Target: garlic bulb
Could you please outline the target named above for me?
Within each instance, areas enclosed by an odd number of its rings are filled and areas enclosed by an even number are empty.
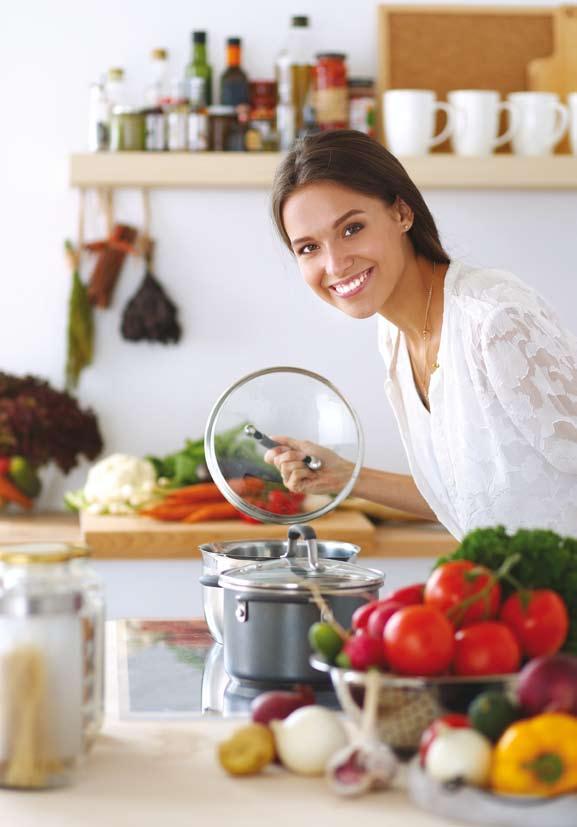
[[[385,789],[390,786],[396,774],[398,767],[398,763],[392,751],[386,744],[373,740],[350,745],[339,751],[329,760],[326,770],[326,774],[329,785],[338,795],[349,796],[358,796],[372,789]]]
[[[296,710],[283,720],[269,722],[274,735],[278,755],[283,765],[293,772],[303,775],[321,775],[325,770],[328,760],[339,750],[346,746],[348,740],[344,726],[337,713],[317,705],[311,705]]]

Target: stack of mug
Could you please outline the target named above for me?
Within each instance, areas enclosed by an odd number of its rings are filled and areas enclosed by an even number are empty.
[[[496,148],[510,141],[513,153],[520,156],[545,156],[551,154],[569,128],[571,152],[577,156],[577,92],[568,95],[567,105],[561,103],[557,94],[546,92],[515,92],[508,95],[507,101],[501,101],[499,92],[492,90],[457,90],[447,93],[447,103],[436,100],[436,93],[429,90],[393,89],[385,92],[383,96],[384,135],[387,148],[396,156],[418,156],[427,154],[431,148],[449,139],[454,153],[464,157],[485,157],[491,155]],[[442,131],[435,135],[436,117],[439,110],[446,113],[446,122]],[[499,135],[502,111],[507,113],[507,129]]]

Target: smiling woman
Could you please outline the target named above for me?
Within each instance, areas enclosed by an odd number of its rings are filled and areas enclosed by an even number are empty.
[[[272,209],[278,230],[297,261],[304,280],[320,298],[355,319],[378,318],[379,347],[385,363],[385,389],[395,413],[412,475],[401,475],[363,468],[353,492],[356,496],[440,520],[457,538],[478,526],[502,524],[511,530],[521,527],[551,528],[561,533],[577,535],[577,340],[561,326],[556,314],[535,291],[509,272],[473,267],[449,258],[441,243],[435,222],[422,196],[399,161],[375,141],[359,132],[342,130],[311,135],[297,142],[278,168],[273,188]],[[278,466],[288,487],[297,492],[334,491],[335,479],[350,476],[349,464],[335,455],[324,458],[322,470],[313,473],[302,461],[312,446],[284,437],[282,446],[270,450],[265,457]]]

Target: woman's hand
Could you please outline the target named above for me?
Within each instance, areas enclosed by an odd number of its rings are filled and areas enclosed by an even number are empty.
[[[354,470],[354,463],[345,460],[329,449],[323,447],[311,442],[297,440],[284,436],[273,436],[274,441],[281,443],[280,446],[270,449],[266,452],[264,458],[267,463],[274,464],[279,470],[282,476],[284,485],[292,492],[310,494],[329,494],[339,492],[349,480]],[[306,456],[312,456],[321,460],[322,464],[321,468],[313,472],[303,461]]]

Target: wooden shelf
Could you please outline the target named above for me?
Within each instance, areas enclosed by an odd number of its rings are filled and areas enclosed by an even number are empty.
[[[70,157],[70,184],[75,187],[132,188],[144,187],[165,188],[270,188],[277,164],[282,156],[278,153],[156,153],[125,152],[113,153],[75,154]],[[577,156],[559,155],[536,158],[526,158],[501,154],[479,159],[469,159],[447,154],[434,154],[424,157],[405,159],[403,163],[418,187],[428,189],[577,189]]]

